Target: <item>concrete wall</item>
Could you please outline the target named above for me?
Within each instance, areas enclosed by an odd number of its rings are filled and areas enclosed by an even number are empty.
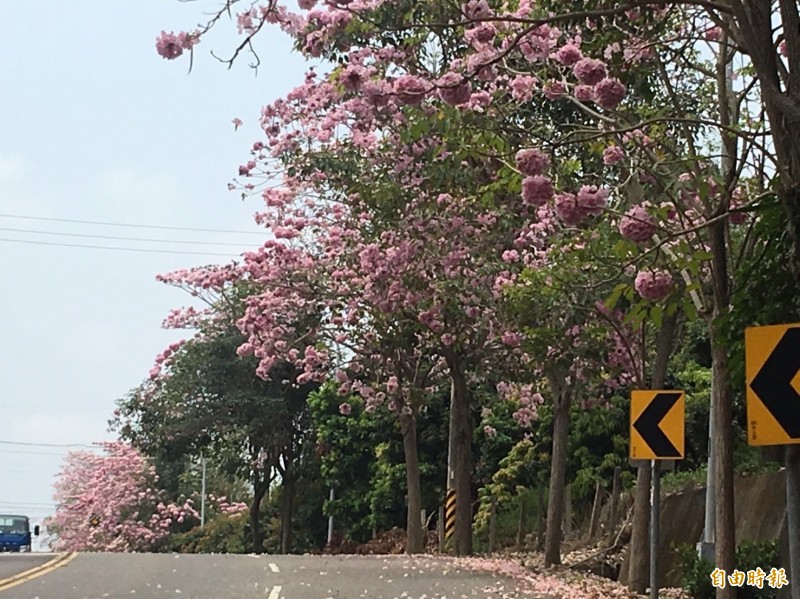
[[[735,500],[736,542],[751,541],[785,540],[785,485],[784,470],[747,477],[737,477],[734,484]],[[678,562],[677,555],[672,547],[677,544],[689,544],[693,546],[701,539],[704,523],[705,487],[700,487],[662,495],[660,526],[661,532],[659,558],[660,586],[679,586],[680,580],[677,572]],[[620,581],[627,582],[628,558],[627,549],[620,572]]]

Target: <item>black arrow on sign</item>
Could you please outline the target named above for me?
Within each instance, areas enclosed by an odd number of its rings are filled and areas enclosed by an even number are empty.
[[[680,398],[683,393],[677,392],[665,392],[657,394],[636,420],[633,427],[641,436],[658,458],[680,458],[681,454],[664,433],[659,425],[662,420]]]
[[[750,386],[770,413],[791,438],[800,440],[800,395],[790,384],[792,380],[800,369],[800,328],[791,328],[786,331],[765,362],[753,380]]]

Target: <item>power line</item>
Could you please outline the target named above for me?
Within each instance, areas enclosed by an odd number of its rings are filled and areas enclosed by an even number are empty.
[[[222,257],[239,257],[239,255],[202,252],[195,252],[136,248],[114,247],[76,244],[72,244],[51,242],[27,240],[23,240],[0,238],[0,242],[22,243],[36,245],[43,245],[63,247],[72,247],[90,249],[99,249],[140,252],[153,253],[179,254],[184,255],[198,255]]]
[[[33,455],[64,456],[66,452],[56,453],[58,452],[44,452],[26,451],[8,450],[4,449],[0,449],[0,453],[7,454]]]
[[[31,220],[85,224],[109,226],[174,230],[221,233],[241,234],[250,235],[262,235],[264,233],[248,231],[229,230],[198,228],[168,226],[158,225],[131,224],[97,221],[59,218],[29,216],[6,214],[0,214],[0,217]]]
[[[4,227],[0,227],[0,231],[4,231],[20,233],[29,233],[61,236],[100,239],[116,240],[121,241],[139,241],[161,243],[167,243],[197,245],[212,245],[241,247],[242,243],[221,242],[199,241],[176,240],[128,237],[86,234],[61,232],[35,230]]]
[[[27,442],[12,441],[0,440],[0,444],[9,445],[21,445],[25,446],[48,447],[80,447],[96,449],[100,447],[95,445],[81,444],[80,443],[74,444],[41,443]]]

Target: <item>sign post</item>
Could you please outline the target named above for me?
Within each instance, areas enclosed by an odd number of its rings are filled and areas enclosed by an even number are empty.
[[[452,535],[455,529],[456,509],[456,491],[453,489],[449,489],[446,494],[445,507],[445,519],[444,532],[445,540],[449,539]]]
[[[658,599],[658,558],[660,527],[660,477],[662,461],[680,459],[684,457],[685,395],[683,391],[667,390],[638,390],[632,392],[630,414],[630,458],[641,467],[650,467],[652,472],[650,501],[651,505],[650,528],[650,599]]]
[[[789,586],[792,599],[800,599],[800,446],[800,389],[800,323],[745,328],[746,393],[747,399],[748,443],[753,446],[772,445],[785,445],[786,504],[789,547]]]

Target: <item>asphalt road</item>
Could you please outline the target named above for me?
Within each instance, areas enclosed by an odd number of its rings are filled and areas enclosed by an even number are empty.
[[[179,597],[183,599],[517,599],[533,596],[516,591],[513,581],[488,574],[464,571],[446,558],[393,556],[284,556],[139,554],[88,554],[79,555],[59,568],[16,586],[0,591],[0,599],[98,599]]]
[[[0,580],[8,578],[25,571],[43,564],[53,559],[58,554],[48,553],[0,553]]]

